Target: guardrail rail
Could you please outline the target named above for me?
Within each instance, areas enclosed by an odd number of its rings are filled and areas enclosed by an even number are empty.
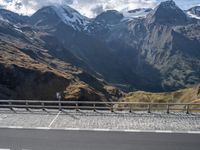
[[[150,113],[153,111],[163,111],[168,113],[178,111],[185,112],[188,114],[195,111],[196,112],[200,112],[200,103],[153,103],[133,102],[107,102],[87,101],[60,101],[56,100],[52,101],[52,100],[47,101],[43,100],[0,100],[0,108],[8,108],[12,110],[15,108],[24,108],[28,110],[31,109],[44,109],[42,110],[49,109],[57,109],[61,110],[68,109],[73,109],[77,111],[82,110],[91,110],[95,111],[100,110],[110,110],[111,112],[118,111],[129,111],[130,113],[136,111],[148,111],[146,112]]]

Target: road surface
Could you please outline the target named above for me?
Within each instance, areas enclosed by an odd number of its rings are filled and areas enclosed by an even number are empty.
[[[138,133],[116,132],[111,132],[77,131],[73,131],[51,130],[42,130],[20,129],[0,129],[0,150],[61,150],[198,150],[200,147],[200,134],[178,134],[156,133]]]

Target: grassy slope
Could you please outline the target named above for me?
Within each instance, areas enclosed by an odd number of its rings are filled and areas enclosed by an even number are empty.
[[[47,50],[42,48],[39,44],[30,44],[21,40],[11,36],[9,41],[8,36],[4,36],[0,34],[0,99],[41,99],[50,100],[55,99],[55,93],[59,91],[63,92],[63,99],[68,100],[77,100],[100,101],[107,101],[113,100],[116,95],[116,100],[119,96],[114,93],[108,89],[106,83],[97,79],[78,68],[73,66],[69,63],[64,62],[61,60],[52,56]]]
[[[198,99],[200,99],[200,86],[194,86],[196,87],[186,89],[173,92],[163,93],[153,93],[141,91],[134,92],[126,94],[123,98],[122,101],[135,102],[153,102],[164,103],[168,102],[179,103],[186,103],[197,102]]]
[[[173,92],[159,93],[153,93],[141,91],[134,92],[126,94],[121,100],[121,101],[128,102],[144,102],[161,103],[165,103],[169,102],[176,103],[200,103],[200,85],[199,85],[192,88],[185,89]],[[171,107],[179,108],[183,108],[183,106],[173,106]],[[199,108],[199,106],[190,106],[193,108]],[[156,105],[155,107],[157,107]]]

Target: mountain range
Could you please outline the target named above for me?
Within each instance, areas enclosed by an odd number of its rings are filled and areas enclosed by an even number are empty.
[[[109,10],[100,14],[95,18],[88,18],[82,15],[76,10],[68,6],[64,6],[56,5],[43,7],[31,16],[23,16],[4,9],[0,9],[0,89],[0,99],[54,99],[57,92],[61,92],[64,99],[71,100],[96,100],[101,101],[116,100],[125,92],[140,90],[152,92],[167,92],[189,87],[193,86],[200,83],[200,5],[187,10],[182,10],[177,6],[173,0],[169,0],[161,3],[154,9],[143,8],[121,13],[115,10]]]

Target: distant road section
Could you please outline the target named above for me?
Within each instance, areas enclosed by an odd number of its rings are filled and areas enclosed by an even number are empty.
[[[0,129],[0,149],[13,150],[198,150],[200,142],[200,134],[183,134],[151,133],[138,133],[116,132],[104,132],[82,131],[76,131],[42,130],[36,130],[14,129]]]

